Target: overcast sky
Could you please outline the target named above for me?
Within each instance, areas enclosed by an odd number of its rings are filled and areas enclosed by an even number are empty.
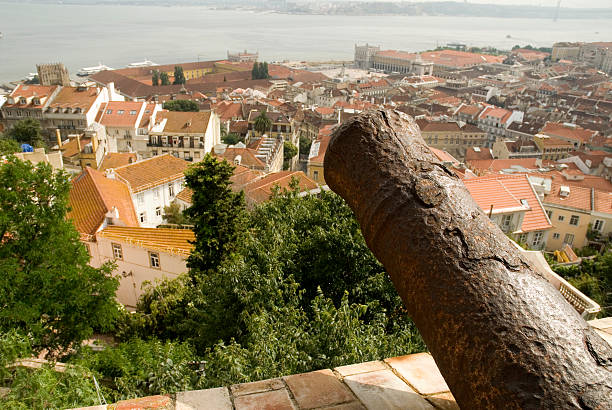
[[[511,5],[516,4],[538,6],[546,6],[553,7],[557,5],[557,0],[468,0],[467,3],[475,3],[498,4]],[[561,7],[574,8],[612,8],[612,0],[561,0]],[[411,0],[409,1],[421,2],[442,1],[440,0]],[[360,1],[400,1],[398,0],[357,0]],[[348,1],[350,0],[343,0]]]

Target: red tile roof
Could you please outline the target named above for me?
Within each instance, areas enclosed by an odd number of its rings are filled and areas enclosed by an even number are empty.
[[[505,60],[506,56],[497,56],[458,51],[456,50],[440,50],[438,51],[424,52],[420,54],[422,59],[427,61],[431,61],[435,64],[440,65],[456,67],[465,67],[489,63],[501,63]]]
[[[594,190],[594,200],[593,209],[598,212],[612,214],[612,192],[608,191],[608,192],[598,190]]]
[[[183,159],[177,158],[169,154],[157,156],[137,162],[119,167],[114,169],[119,179],[127,183],[132,193],[140,192],[165,183],[179,179],[184,177],[184,173],[188,167],[189,163]]]
[[[137,161],[137,153],[107,153],[103,159],[101,164],[98,169],[100,171],[104,171],[111,168],[116,168],[133,163]]]
[[[152,228],[130,227],[108,226],[97,234],[97,236],[120,242],[129,243],[139,247],[185,256],[189,255],[194,247],[195,235],[193,231],[189,229],[174,229]]]
[[[543,201],[546,204],[554,204],[579,209],[585,211],[591,211],[591,189],[577,186],[569,186],[570,192],[568,196],[564,197],[560,196],[560,190],[562,186],[568,186],[565,184],[561,184],[553,182],[551,188],[550,194],[546,195]]]
[[[106,178],[103,173],[87,167],[84,171],[73,179],[69,197],[70,210],[67,215],[67,219],[72,219],[79,233],[92,235],[98,230],[104,221],[106,214],[114,208],[118,210],[120,220],[127,226],[139,226],[129,190],[123,182]]]
[[[561,123],[547,122],[544,127],[540,132],[542,134],[565,139],[569,139],[575,141],[579,141],[583,143],[591,142],[592,138],[597,134],[597,131],[582,128],[578,126],[572,127],[565,125]]]
[[[526,175],[491,175],[482,177],[467,179],[463,181],[474,199],[484,212],[489,213],[492,204],[493,206],[493,214],[512,212],[512,210],[518,211],[527,208],[520,231],[527,232],[543,230],[552,228],[544,210]],[[522,201],[526,201],[526,207]]]
[[[45,103],[44,99],[50,97],[59,86],[51,86],[33,85],[19,84],[11,93],[9,97],[15,99],[14,104],[10,104],[8,98],[2,108],[22,107],[23,108],[40,108]],[[19,99],[22,98],[31,99],[34,97],[41,99],[41,104],[34,104],[32,100],[30,100],[30,104],[20,104]]]
[[[376,53],[376,56],[387,57],[404,60],[415,60],[416,58],[416,53],[411,53],[402,51],[394,50],[381,50]]]
[[[99,92],[100,90],[96,87],[89,87],[85,88],[81,87],[63,87],[48,107],[52,109],[57,108],[61,109],[68,108],[74,109],[79,108],[85,113],[90,109],[98,97]]]
[[[108,127],[137,128],[137,122],[140,112],[147,105],[143,102],[117,101],[119,102],[109,102],[102,106],[100,110],[100,117],[98,121],[101,124]]]
[[[290,184],[293,178],[297,178],[299,183],[299,187],[301,191],[307,191],[318,188],[318,184],[309,178],[301,171],[281,171],[279,172],[270,174],[249,184],[245,188],[245,195],[250,202],[259,203],[263,202],[269,199],[272,194],[273,187],[277,186],[282,189],[290,189]]]

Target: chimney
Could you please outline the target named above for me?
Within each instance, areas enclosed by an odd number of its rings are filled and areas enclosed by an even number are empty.
[[[109,93],[109,101],[113,101],[113,96],[115,93],[115,91],[114,82],[110,82],[107,84],[107,88]]]
[[[61,149],[62,148],[62,144],[61,133],[59,129],[56,129],[56,135],[58,147],[59,148]]]
[[[77,143],[78,151],[80,154],[82,151],[81,141],[81,137],[80,135],[76,135],[76,139]]]

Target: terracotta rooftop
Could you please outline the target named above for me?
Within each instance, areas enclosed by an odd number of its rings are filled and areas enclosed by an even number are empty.
[[[96,87],[89,87],[85,88],[79,87],[63,87],[49,105],[48,108],[73,108],[71,109],[79,108],[85,112],[89,111],[97,98],[100,90]]]
[[[301,191],[309,191],[318,188],[318,184],[309,178],[301,171],[280,171],[280,172],[269,174],[248,184],[244,189],[246,197],[249,202],[260,203],[269,199],[272,194],[272,190],[275,185],[282,189],[290,189],[290,184],[293,178],[297,178],[299,183],[299,187]]]
[[[73,179],[69,197],[70,211],[67,215],[67,219],[72,219],[79,233],[92,235],[98,230],[104,221],[106,214],[114,208],[118,210],[120,220],[127,226],[139,226],[129,190],[123,182],[106,178],[103,173],[87,167],[84,171]]]
[[[101,164],[98,169],[100,171],[104,171],[111,168],[116,168],[133,163],[137,161],[137,153],[107,153],[104,157]]]
[[[476,65],[491,63],[501,63],[505,60],[506,56],[497,56],[459,51],[455,50],[440,50],[438,51],[424,52],[420,54],[423,60],[431,61],[435,64],[440,65],[456,67],[466,67]]]
[[[579,209],[585,211],[591,211],[591,189],[582,187],[574,186],[569,186],[569,195],[563,197],[560,193],[561,187],[565,185],[553,182],[552,185],[550,194],[546,195],[543,201],[546,204],[554,204]]]
[[[98,120],[99,123],[107,127],[122,127],[137,128],[139,121],[139,114],[146,104],[143,102],[119,101],[115,102],[109,102],[103,105],[100,109],[100,116]]]
[[[115,174],[117,174],[119,179],[127,183],[132,193],[138,192],[172,181],[183,178],[189,163],[183,159],[177,158],[169,154],[154,157],[130,164],[119,167],[114,169]]]
[[[547,122],[543,128],[539,133],[555,137],[560,137],[558,138],[568,139],[585,143],[589,143],[598,131],[589,130],[578,126],[572,127],[561,123]]]
[[[119,241],[126,242],[136,246],[148,249],[162,251],[184,256],[188,256],[193,248],[193,245],[189,241],[195,241],[195,236],[192,230],[184,229],[170,229],[150,228],[130,227],[108,226],[97,234],[97,236]]]
[[[335,126],[331,125],[327,125],[319,130],[319,134],[317,138],[313,143],[310,150],[308,162],[313,163],[322,164],[324,160],[325,154],[331,138]]]
[[[493,156],[490,148],[478,147],[468,147],[466,151],[465,158],[466,162],[470,161],[481,160],[493,160]]]
[[[220,117],[221,121],[229,121],[235,119],[242,119],[243,116],[242,111],[242,104],[240,103],[226,101],[222,101],[213,105],[212,108],[215,113]]]
[[[431,122],[425,119],[420,119],[416,121],[416,122],[422,132],[459,132],[463,129],[455,122]]]
[[[384,57],[388,57],[396,59],[406,60],[410,60],[412,61],[416,59],[416,53],[413,53],[395,50],[381,50],[376,53],[376,56]]]
[[[3,106],[3,108],[19,107],[26,108],[39,108],[43,106],[46,98],[50,97],[59,86],[52,86],[32,85],[20,84],[10,93],[10,98],[14,98],[14,104],[10,104],[8,99]],[[40,104],[35,104],[31,99],[29,104],[20,104],[19,98],[33,99],[31,98],[36,97],[40,99]]]
[[[472,196],[484,212],[489,212],[492,204],[494,215],[499,208],[526,207],[529,209],[525,213],[520,232],[528,232],[548,229],[552,227],[542,205],[534,191],[526,175],[493,175],[489,176],[467,179],[464,183],[472,195]]]
[[[478,105],[463,105],[459,108],[458,113],[460,113],[465,114],[474,117],[478,116],[478,115],[482,110],[482,108]]]
[[[83,149],[83,147],[91,142],[91,138],[79,135],[71,139],[66,143],[61,146],[62,156],[66,158],[70,158],[75,156],[79,154]],[[78,137],[81,145],[81,149],[79,150],[77,139]]]
[[[224,159],[233,164],[236,160],[239,155],[240,157],[240,165],[250,168],[261,169],[265,169],[266,164],[260,159],[256,157],[257,153],[257,149],[247,148],[228,147],[222,155],[219,155],[219,157]]]
[[[594,198],[593,208],[595,211],[605,213],[612,214],[612,192],[607,191],[594,190],[594,195],[593,200]]]
[[[207,129],[211,114],[211,112],[188,112],[166,111],[162,111],[157,114],[156,122],[161,123],[165,118],[166,122],[163,131],[167,133],[194,134],[204,134]]]
[[[481,118],[498,118],[501,122],[505,123],[511,115],[513,113],[510,111],[502,108],[494,107],[486,107],[480,115]]]

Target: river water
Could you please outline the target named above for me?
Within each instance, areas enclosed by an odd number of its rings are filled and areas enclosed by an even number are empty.
[[[28,72],[36,72],[36,63],[63,62],[73,75],[82,67],[102,63],[115,68],[146,59],[161,63],[224,59],[228,50],[237,51],[246,49],[260,52],[260,60],[352,60],[354,44],[367,42],[387,48],[414,51],[429,49],[451,42],[458,42],[473,46],[490,45],[499,48],[510,48],[516,43],[549,46],[556,41],[612,41],[612,20],[560,20],[485,18],[414,16],[339,16],[289,15],[231,10],[211,10],[204,7],[180,7],[7,3],[0,1],[0,31],[5,35],[0,41],[0,83],[23,78]]]

